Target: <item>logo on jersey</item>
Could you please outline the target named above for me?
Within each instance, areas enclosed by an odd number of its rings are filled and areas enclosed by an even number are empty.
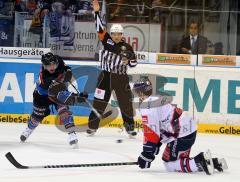
[[[160,121],[161,122],[163,123],[169,121],[170,119],[170,115],[171,117],[170,113],[166,118]]]
[[[142,117],[142,122],[144,123],[148,123],[148,116],[144,115]]]
[[[110,39],[108,39],[107,42],[107,44],[114,45],[114,42]]]
[[[96,98],[103,100],[105,95],[105,90],[104,90],[97,88],[96,88],[94,96]]]

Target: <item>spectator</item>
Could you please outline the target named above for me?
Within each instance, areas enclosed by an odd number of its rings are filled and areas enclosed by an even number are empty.
[[[42,35],[43,32],[42,27],[43,22],[44,18],[44,16],[48,14],[51,8],[51,1],[49,0],[39,0],[37,5],[37,9],[34,10],[31,24],[29,31],[30,32],[34,34],[37,34]]]
[[[12,0],[0,0],[0,15],[8,16],[12,16],[14,4]]]
[[[14,6],[15,11],[21,12],[25,10],[26,8],[26,7],[25,3],[21,0],[16,0],[15,3],[15,8]],[[2,1],[6,1],[4,0],[0,0],[0,10],[1,8],[1,1],[4,2]]]
[[[125,3],[124,2],[124,0],[108,0],[105,2],[110,3],[117,3],[117,5],[113,4],[115,5],[111,5],[109,6],[110,14],[110,18],[111,20],[114,19],[120,15],[121,13],[120,8],[121,10],[120,5],[121,4]]]
[[[77,9],[77,13],[80,15],[91,15],[93,10],[92,11],[91,2],[93,0],[77,0],[77,4],[76,5]]]
[[[181,40],[179,53],[186,54],[205,54],[207,51],[207,42],[208,42],[207,38],[203,37],[204,36],[199,35],[199,26],[197,22],[191,22],[189,26],[189,35]]]
[[[165,1],[161,0],[153,0],[152,5],[152,6],[154,10],[154,14],[153,21],[156,22],[160,22],[160,20],[161,8],[158,6],[163,6],[165,3]]]
[[[107,3],[110,4],[109,7],[109,12],[110,16],[109,19],[115,21],[125,21],[130,19],[131,20],[136,17],[133,16],[137,13],[136,12],[137,2],[138,0],[127,1],[125,0],[106,0]]]
[[[214,52],[215,52],[213,43],[209,40],[207,42],[207,49],[206,53],[209,54],[214,54]]]
[[[134,5],[136,5],[136,15],[138,18],[137,17],[138,22],[140,20],[142,22],[146,22],[149,17],[150,13],[150,11],[149,7],[151,7],[151,1],[147,0],[134,0],[136,1]]]
[[[26,8],[29,13],[29,14],[33,14],[36,9],[37,9],[37,0],[28,0],[26,6]]]
[[[224,54],[223,51],[223,46],[222,42],[216,42],[214,45],[215,52],[214,50],[215,54],[216,55],[223,55]]]

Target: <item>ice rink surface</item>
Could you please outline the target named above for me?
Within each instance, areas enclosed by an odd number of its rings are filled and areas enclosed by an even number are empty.
[[[17,182],[87,182],[140,182],[190,182],[238,182],[240,179],[240,137],[219,135],[214,135],[198,134],[196,142],[191,152],[192,157],[201,151],[205,151],[209,148],[212,152],[213,156],[224,157],[228,163],[229,169],[223,173],[216,173],[212,176],[208,176],[204,173],[184,174],[186,173],[170,173],[165,171],[163,164],[161,160],[161,155],[165,146],[162,146],[160,154],[157,156],[150,169],[141,170],[136,166],[99,167],[81,168],[42,169],[16,169],[13,165],[9,163],[5,157],[5,153],[11,152],[19,162],[25,165],[72,164],[93,163],[126,162],[136,161],[142,149],[142,133],[140,133],[136,139],[129,139],[126,134],[119,129],[100,129],[94,137],[89,137],[84,133],[78,133],[79,139],[79,149],[72,149],[67,143],[67,134],[58,130],[55,126],[41,125],[37,128],[26,143],[19,143],[19,136],[26,126],[25,124],[6,124],[0,123],[0,182],[6,182],[10,181]],[[123,143],[116,143],[117,139],[122,139]]]

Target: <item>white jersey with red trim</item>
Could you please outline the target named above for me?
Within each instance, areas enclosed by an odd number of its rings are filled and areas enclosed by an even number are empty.
[[[189,135],[197,130],[197,126],[195,121],[189,116],[187,112],[185,112],[169,103],[164,104],[164,97],[160,96],[156,97],[150,96],[141,103],[139,110],[141,114],[143,123],[144,131],[145,142],[149,141],[157,144],[160,140],[163,143],[168,143],[176,139],[176,138],[180,138]]]

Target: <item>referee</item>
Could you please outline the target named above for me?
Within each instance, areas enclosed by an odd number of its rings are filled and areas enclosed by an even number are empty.
[[[134,129],[133,109],[131,99],[132,101],[132,95],[129,84],[129,78],[127,72],[128,67],[135,67],[137,64],[136,57],[134,53],[133,48],[122,39],[123,33],[123,27],[119,24],[113,24],[110,30],[110,36],[107,32],[102,23],[99,13],[100,6],[99,5],[98,0],[93,0],[93,7],[95,14],[95,20],[97,32],[100,39],[104,47],[100,54],[101,68],[102,70],[99,76],[94,96],[93,106],[101,115],[104,112],[111,96],[111,92],[114,90],[118,101],[124,123],[125,128],[127,133],[131,136],[135,136],[137,133]],[[99,127],[99,123],[100,121],[92,111],[89,116],[88,128],[87,132],[89,135],[93,135]]]

